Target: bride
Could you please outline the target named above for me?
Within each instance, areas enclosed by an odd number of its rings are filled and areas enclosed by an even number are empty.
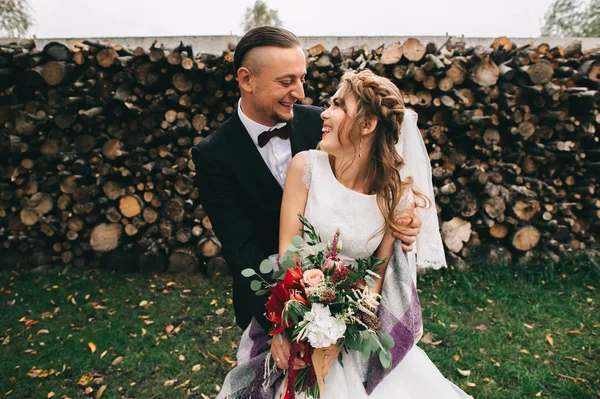
[[[279,251],[281,256],[302,227],[297,215],[304,214],[325,242],[332,239],[337,229],[341,232],[345,261],[371,256],[389,260],[379,270],[380,277],[374,290],[383,296],[379,312],[382,330],[392,335],[395,341],[391,370],[382,370],[377,361],[365,362],[359,353],[334,345],[326,349],[325,361],[329,368],[321,398],[367,398],[446,399],[470,397],[443,376],[423,351],[415,345],[422,333],[421,314],[415,286],[414,258],[407,257],[392,235],[398,214],[411,214],[415,208],[429,208],[420,215],[424,226],[417,242],[418,257],[436,268],[445,263],[438,230],[428,159],[408,170],[399,154],[398,144],[412,145],[402,152],[426,152],[421,138],[407,142],[406,132],[418,135],[415,112],[405,109],[400,92],[392,82],[369,71],[346,73],[329,107],[320,115],[323,120],[323,137],[318,150],[303,151],[294,157],[288,169],[281,209]],[[238,355],[238,366],[228,374],[219,398],[277,398],[285,396],[280,370],[288,367],[290,355],[279,345],[270,346],[270,341],[254,321],[243,334]],[[408,177],[416,177],[414,186]],[[273,361],[278,368],[270,368]]]

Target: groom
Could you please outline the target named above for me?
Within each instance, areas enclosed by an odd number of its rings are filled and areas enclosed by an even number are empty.
[[[239,84],[241,98],[233,115],[208,137],[192,148],[191,153],[195,168],[200,200],[223,247],[223,255],[229,266],[233,279],[233,300],[237,323],[244,330],[254,317],[266,332],[272,324],[264,317],[266,296],[257,296],[250,288],[249,280],[241,275],[242,269],[250,268],[257,269],[261,261],[270,255],[278,253],[280,208],[284,183],[290,159],[300,151],[316,148],[322,134],[321,108],[294,104],[304,99],[304,78],[306,74],[306,58],[298,38],[292,33],[281,28],[264,26],[249,31],[240,39],[234,54],[234,68]],[[417,217],[403,221],[402,233],[396,236],[406,243],[405,250],[410,251],[420,228],[421,222]],[[273,349],[281,353],[289,353],[289,343],[285,340],[273,339]],[[287,368],[287,362],[278,362],[278,367]],[[303,367],[303,362],[296,358],[296,367]],[[272,281],[270,276],[262,275],[268,281]]]

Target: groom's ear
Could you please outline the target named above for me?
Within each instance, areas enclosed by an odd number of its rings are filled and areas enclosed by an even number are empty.
[[[239,84],[240,90],[242,90],[246,92],[251,92],[252,90],[252,81],[253,77],[251,72],[248,68],[244,67],[240,67],[237,72],[237,77]]]

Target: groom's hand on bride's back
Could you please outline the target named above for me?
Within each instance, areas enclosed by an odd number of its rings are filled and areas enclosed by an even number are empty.
[[[273,337],[271,347],[271,355],[275,362],[277,367],[281,369],[286,369],[288,368],[290,353],[291,344],[284,335],[280,334]],[[294,370],[298,370],[306,367],[306,363],[300,359],[296,358],[294,361]]]
[[[420,233],[422,223],[419,217],[414,213],[411,218],[400,218],[396,220],[396,226],[398,230],[393,232],[393,236],[398,239],[402,240],[402,247],[405,252],[409,252],[413,250],[413,245],[416,240],[417,235]]]

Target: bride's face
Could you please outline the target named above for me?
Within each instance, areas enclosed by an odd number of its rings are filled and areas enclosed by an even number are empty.
[[[355,151],[354,147],[349,139],[349,132],[357,113],[357,101],[355,95],[351,93],[347,93],[343,98],[339,97],[339,90],[331,99],[330,105],[326,110],[321,113],[321,119],[324,121],[322,131],[322,140],[319,147],[324,151],[335,156],[343,153],[350,154]]]

